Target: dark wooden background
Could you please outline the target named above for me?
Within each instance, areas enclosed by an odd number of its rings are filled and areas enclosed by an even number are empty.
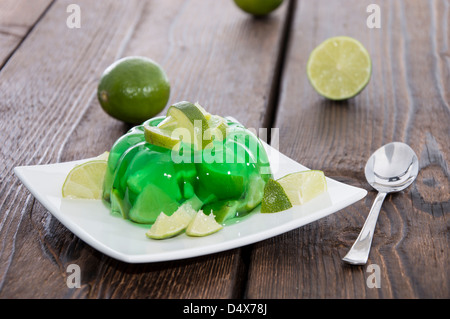
[[[255,19],[239,10],[231,0],[210,1],[198,0],[128,0],[103,1],[0,0],[0,298],[450,298],[449,251],[450,175],[448,164],[450,153],[450,2],[443,0],[349,0],[287,1],[266,19]],[[128,129],[126,125],[107,116],[101,109],[96,98],[96,87],[102,71],[116,59],[130,55],[147,55],[162,65],[170,78],[172,91],[169,103],[184,100],[198,101],[213,113],[234,116],[249,127],[275,127],[280,129],[279,146],[282,152],[310,168],[321,169],[330,177],[369,190],[366,198],[335,214],[285,234],[248,246],[212,255],[171,262],[140,264],[127,264],[108,257],[88,246],[64,227],[29,193],[12,172],[15,166],[61,162],[95,156],[110,148],[113,142]],[[417,182],[403,192],[388,196],[381,211],[368,264],[377,264],[381,271],[381,288],[371,288],[365,283],[370,274],[366,266],[348,266],[341,261],[357,236],[376,194],[365,182],[363,169],[369,154],[390,141],[406,141],[416,152],[421,163]],[[320,97],[308,83],[305,67],[309,52],[323,40],[335,35],[348,35],[361,41],[370,52],[373,62],[373,75],[367,88],[357,97],[345,102],[331,102]],[[366,26],[367,5],[377,3],[381,9],[381,29],[371,29]],[[81,29],[66,27],[67,6],[75,2],[81,7]],[[82,288],[67,288],[67,265],[80,265]]]

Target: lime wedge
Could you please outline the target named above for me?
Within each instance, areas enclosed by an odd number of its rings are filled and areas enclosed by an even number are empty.
[[[194,217],[196,212],[190,204],[183,204],[170,216],[163,213],[159,214],[155,222],[150,229],[146,234],[147,237],[153,239],[163,239],[173,237],[179,234],[185,230],[188,226]]]
[[[310,170],[289,174],[278,180],[278,182],[283,188],[288,197],[293,205],[301,205],[309,201],[319,195],[327,191],[327,185],[324,173],[318,170]]]
[[[104,178],[107,166],[107,160],[92,160],[76,166],[68,173],[68,174],[62,187],[62,195],[64,198],[81,199],[101,199]]]
[[[261,205],[261,213],[270,213],[279,212],[290,208],[293,206],[288,196],[283,188],[279,182],[272,179],[269,179],[265,186],[264,190],[264,194]]]
[[[188,226],[185,233],[189,236],[200,237],[209,235],[218,231],[224,227],[216,221],[213,214],[205,215],[202,210],[197,212],[194,218]]]
[[[101,160],[108,161],[109,156],[109,152],[107,151],[105,151],[105,152],[96,157],[95,160]]]
[[[144,124],[144,133],[145,139],[148,143],[166,148],[178,150],[181,141],[178,136],[174,136],[173,131],[165,129],[158,127],[151,126]]]
[[[312,51],[307,64],[307,76],[312,85],[319,94],[331,100],[344,100],[355,96],[361,92],[366,86],[370,80],[372,67],[370,56],[368,52],[360,42],[352,38],[344,36],[329,38]]]

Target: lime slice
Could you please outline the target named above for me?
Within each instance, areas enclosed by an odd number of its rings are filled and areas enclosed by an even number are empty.
[[[197,120],[200,124],[204,131],[207,127],[207,113],[199,104],[195,104],[185,101],[181,101],[170,106],[166,116],[174,118],[177,122],[179,127],[189,128],[193,130]]]
[[[191,222],[196,214],[196,212],[190,204],[183,204],[170,216],[163,213],[160,213],[155,222],[150,229],[146,234],[147,237],[153,239],[163,239],[173,237],[179,234],[185,230]]]
[[[189,129],[188,130],[190,134],[190,139],[189,143],[194,144],[196,150],[203,149],[203,134],[208,128],[208,122],[207,118],[208,113],[198,104],[194,104],[186,101],[182,101],[174,104],[168,109],[167,116],[173,118],[176,122],[178,127]]]
[[[310,171],[305,171],[289,174],[285,176],[278,180],[278,182],[283,188],[288,197],[293,205],[301,205],[309,201],[319,195],[327,191],[327,185],[324,173],[318,170],[308,170]]]
[[[173,131],[152,126],[144,125],[144,133],[145,139],[148,143],[166,148],[178,150],[181,141],[178,136],[174,136]]]
[[[62,188],[62,196],[65,198],[70,198],[74,199],[78,198],[83,199],[101,199],[104,178],[107,166],[107,160],[92,160],[76,166],[68,173]]]
[[[261,205],[261,213],[270,213],[279,212],[291,208],[292,204],[288,196],[283,188],[279,182],[272,179],[269,179],[265,186],[264,190],[264,194]]]
[[[157,125],[157,127],[162,129],[172,131],[176,128],[177,128],[178,124],[177,120],[173,117],[171,116],[167,116],[166,118]]]
[[[210,147],[214,146],[211,144],[214,140],[217,141],[221,141],[226,138],[227,130],[228,125],[226,121],[223,117],[216,115],[211,115],[207,121],[208,127],[203,133],[203,148]]]
[[[202,210],[197,212],[194,218],[188,226],[185,233],[189,236],[200,237],[209,235],[218,231],[224,227],[216,221],[213,214],[205,215]]]
[[[368,52],[360,42],[352,38],[344,36],[329,38],[312,51],[307,64],[307,75],[312,85],[318,93],[327,98],[333,100],[344,100],[355,96],[361,92],[366,86],[370,79],[372,66],[370,56]]]
[[[206,120],[210,121],[209,120],[211,116],[211,114],[206,111],[198,102],[194,103],[194,105],[202,112],[206,119]]]
[[[225,138],[228,125],[225,119],[219,116],[210,114],[198,103],[194,104],[186,101],[182,101],[174,104],[169,108],[165,119],[157,125],[157,129],[150,129],[149,135],[148,142],[168,148],[171,148],[181,140],[187,143],[194,145],[197,150],[206,148],[213,140],[222,140]],[[187,131],[176,130],[178,129],[186,129]],[[181,134],[182,137],[173,137]],[[153,136],[156,131],[157,136]]]

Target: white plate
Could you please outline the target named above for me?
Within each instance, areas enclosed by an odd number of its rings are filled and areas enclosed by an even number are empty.
[[[110,214],[108,206],[99,200],[75,200],[63,199],[61,195],[61,189],[66,176],[72,167],[86,160],[45,165],[15,167],[14,172],[37,200],[43,204],[50,212],[56,218],[71,231],[85,242],[106,255],[128,263],[137,263],[156,262],[188,258],[227,250],[251,244],[292,230],[336,212],[352,204],[366,196],[366,190],[341,183],[327,177],[328,192],[316,198],[302,206],[295,206],[288,210],[282,212],[270,214],[261,214],[258,207],[255,212],[236,223],[226,226],[217,233],[204,237],[190,237],[184,234],[165,240],[153,240],[146,238],[145,233],[150,226],[139,225]],[[264,143],[268,154],[275,179],[292,172],[307,170],[304,166],[285,156],[273,148]]]

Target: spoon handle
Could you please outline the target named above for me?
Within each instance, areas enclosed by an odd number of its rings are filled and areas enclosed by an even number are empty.
[[[343,259],[347,263],[355,265],[363,265],[367,262],[371,246],[373,236],[376,224],[381,207],[387,193],[379,192],[375,199],[368,216],[358,237],[353,245],[347,254]]]

